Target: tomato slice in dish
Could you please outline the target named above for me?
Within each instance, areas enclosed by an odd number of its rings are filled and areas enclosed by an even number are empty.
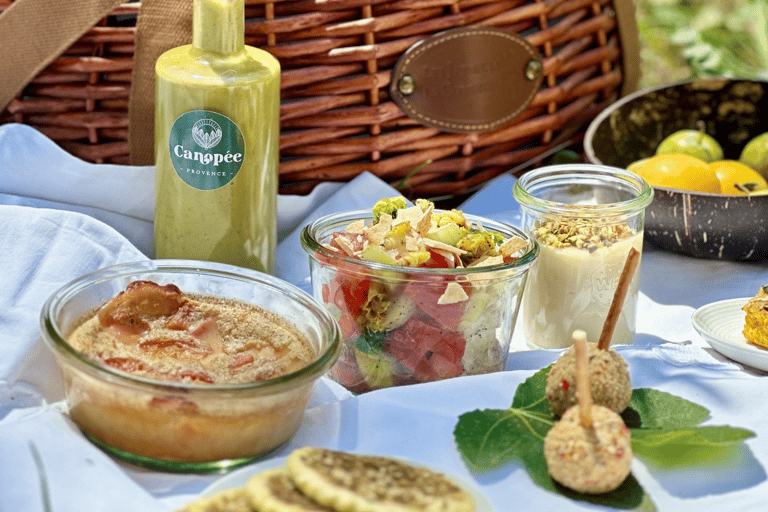
[[[439,299],[445,292],[447,285],[452,281],[442,278],[431,278],[417,281],[412,281],[407,284],[404,291],[413,301],[420,310],[440,324],[450,330],[457,331],[468,300],[445,304],[439,304]],[[468,288],[464,286],[465,292],[468,292]]]
[[[438,325],[426,322],[420,319],[411,318],[405,325],[391,332],[385,343],[385,349],[391,354],[403,365],[412,371],[415,379],[421,382],[428,382],[458,376],[463,372],[462,358],[466,344],[465,338],[456,332],[452,332]]]

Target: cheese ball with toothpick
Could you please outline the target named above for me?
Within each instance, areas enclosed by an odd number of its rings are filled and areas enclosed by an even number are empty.
[[[631,447],[631,433],[619,415],[607,408],[595,405],[592,406],[592,426],[588,428],[583,427],[580,422],[581,409],[578,405],[569,409],[558,423],[549,430],[544,442],[544,452],[548,467],[548,471],[552,478],[564,486],[581,493],[598,494],[611,491],[620,486],[629,474],[633,454]]]
[[[631,381],[627,363],[619,354],[612,350],[599,348],[593,343],[588,343],[587,353],[590,373],[590,387],[593,403],[607,407],[620,414],[628,406],[632,393]],[[561,418],[567,409],[577,404],[576,360],[575,346],[572,346],[557,360],[547,375],[545,392],[553,413]]]

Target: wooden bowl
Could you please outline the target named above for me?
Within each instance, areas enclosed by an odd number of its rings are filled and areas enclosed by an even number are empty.
[[[751,138],[768,130],[768,81],[732,79],[698,79],[657,88],[642,90],[625,97],[601,112],[590,125],[585,133],[584,148],[588,162],[625,168],[634,161],[654,155],[656,147],[667,136],[681,129],[696,128],[702,123],[706,132],[714,137],[722,145],[725,159],[737,160],[743,147]],[[768,196],[745,196],[694,192],[671,188],[655,187],[654,202],[646,209],[645,238],[658,248],[701,258],[746,261],[768,260]]]

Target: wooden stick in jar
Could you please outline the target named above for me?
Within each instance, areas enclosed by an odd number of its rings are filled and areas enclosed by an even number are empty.
[[[639,264],[640,256],[640,252],[633,247],[630,250],[624,266],[611,304],[606,318],[603,327],[597,346],[600,350],[607,350],[610,345],[612,337],[626,297],[629,286]]]
[[[574,343],[576,355],[576,381],[578,401],[580,412],[580,423],[584,428],[588,428],[592,426],[592,419],[591,410],[592,402],[589,373],[590,374],[588,355],[587,357],[587,340],[585,331],[578,330],[573,332],[572,336]]]

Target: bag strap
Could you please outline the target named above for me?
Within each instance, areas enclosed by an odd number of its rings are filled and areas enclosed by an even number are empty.
[[[0,60],[3,64],[3,73],[0,73],[0,113],[14,99],[35,76],[100,20],[121,4],[124,0],[16,0],[0,14]],[[30,34],[34,34],[34,39],[30,38]]]
[[[640,77],[640,45],[638,24],[633,0],[614,0],[614,7],[616,14],[620,42],[622,53],[622,62],[623,80],[621,92],[622,97],[636,91],[638,88]]]
[[[153,165],[155,149],[154,133],[155,65],[157,58],[168,49],[191,43],[192,37],[192,0],[143,0],[136,25],[134,63],[132,72],[129,105],[129,133],[130,161],[132,165]]]

